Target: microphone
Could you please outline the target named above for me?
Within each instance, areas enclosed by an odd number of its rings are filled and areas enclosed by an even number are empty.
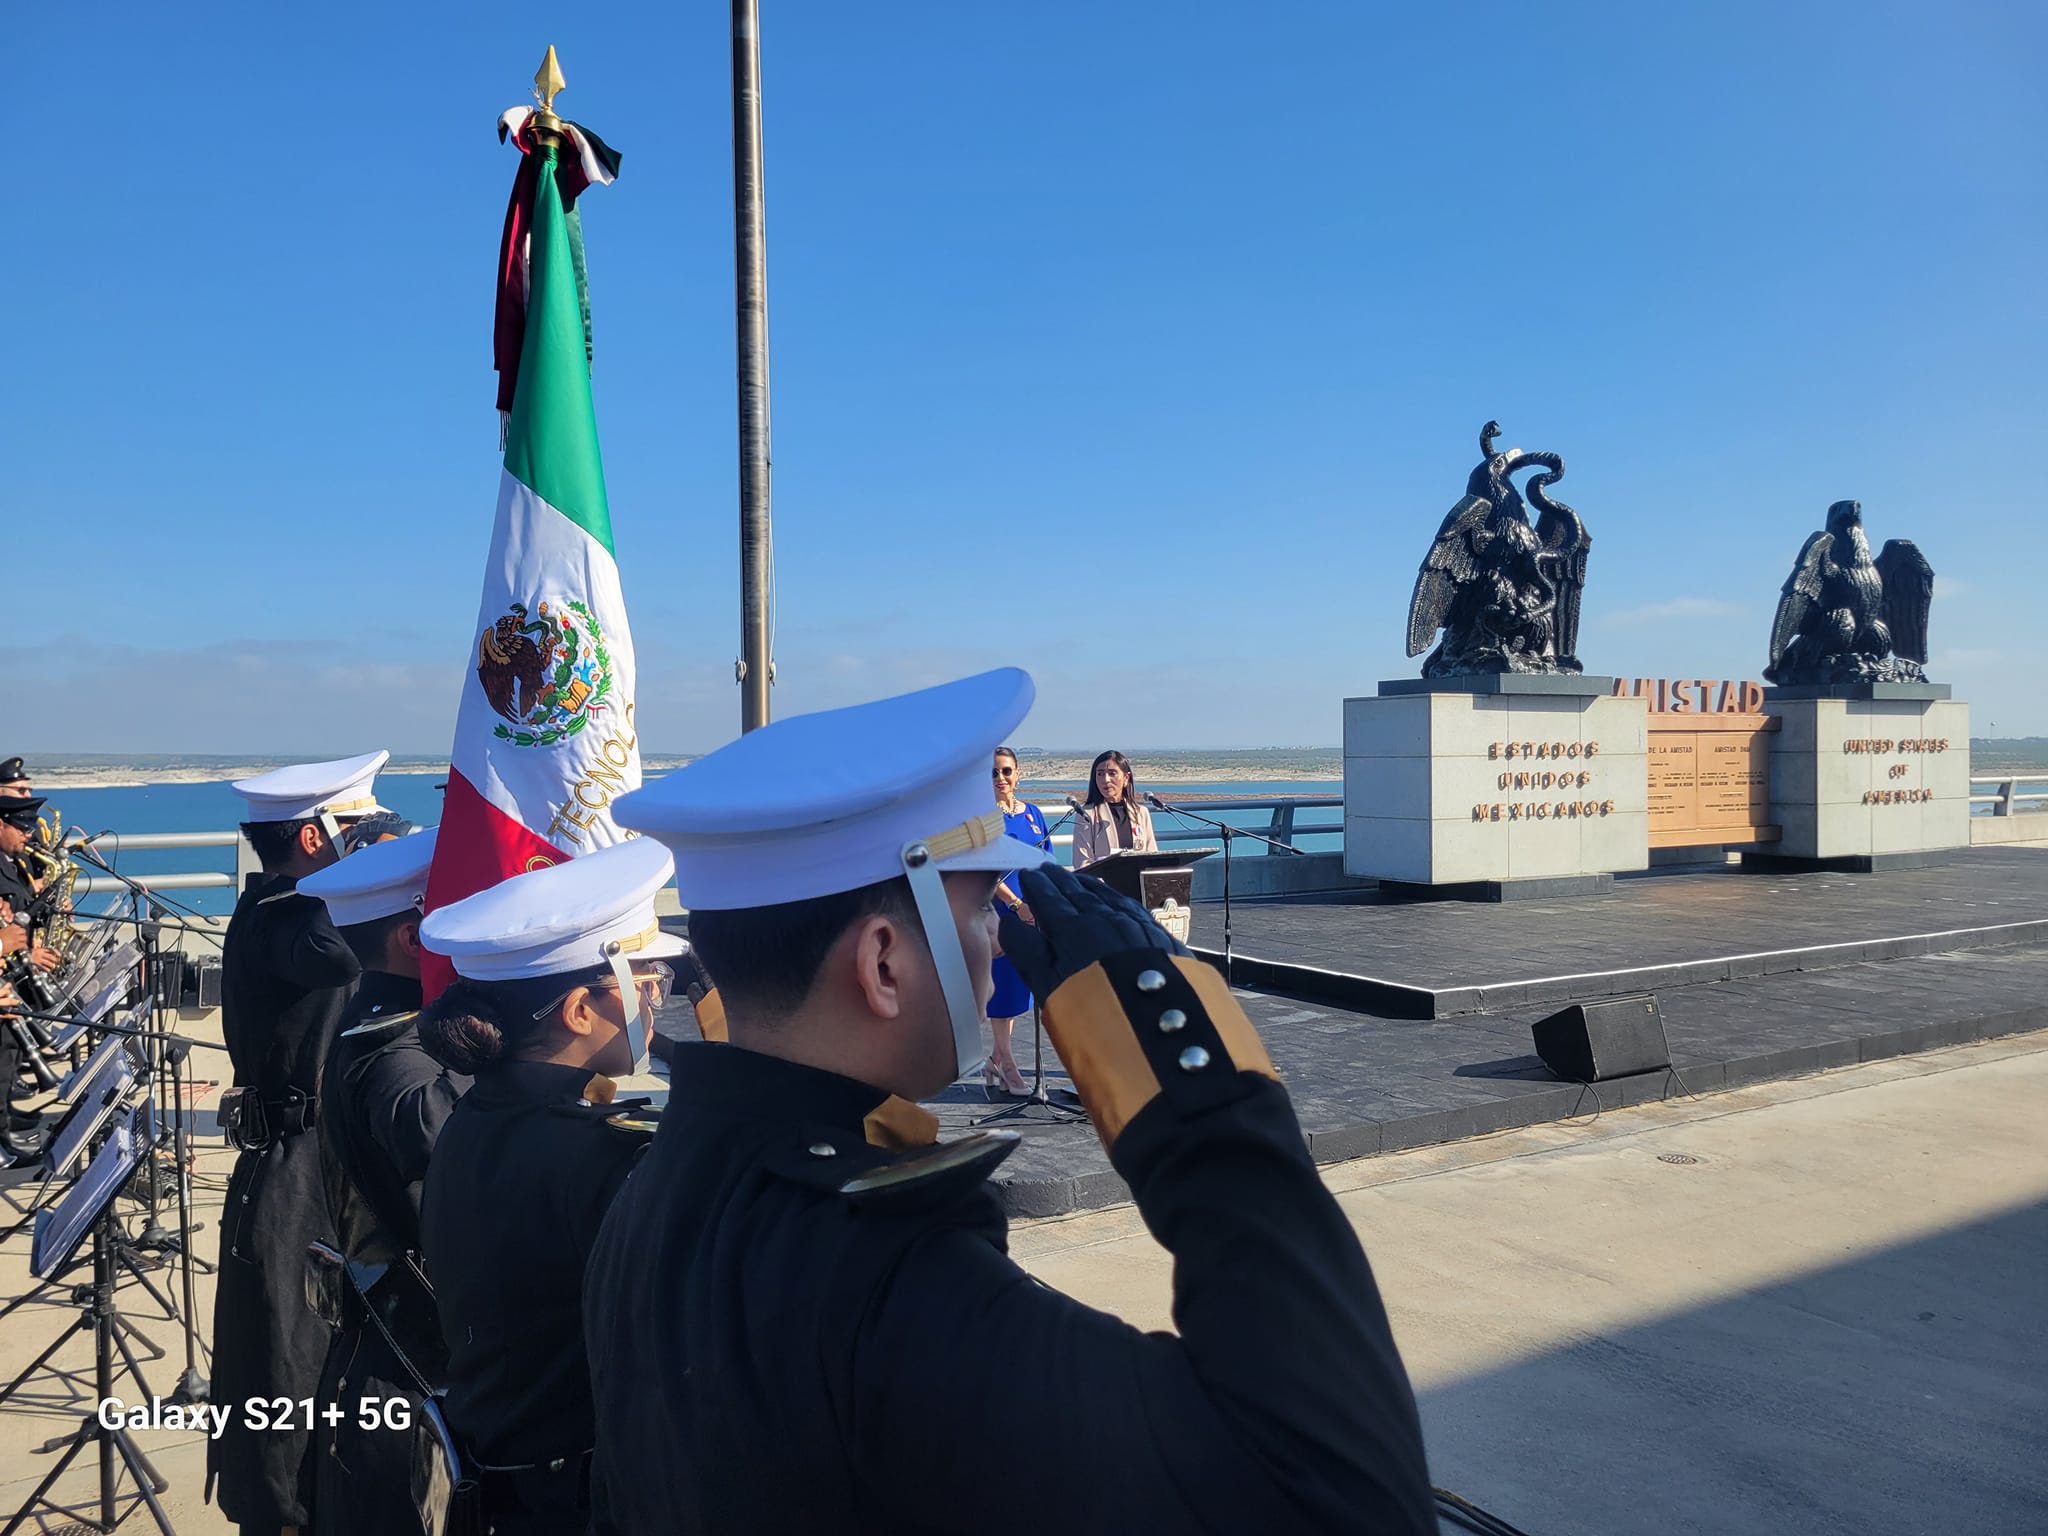
[[[1070,809],[1076,813],[1085,813],[1086,807],[1085,802],[1078,796],[1070,793],[1063,798]]]
[[[1165,811],[1169,808],[1162,803],[1156,794],[1148,792],[1143,794],[1142,798],[1149,807],[1156,810]]]

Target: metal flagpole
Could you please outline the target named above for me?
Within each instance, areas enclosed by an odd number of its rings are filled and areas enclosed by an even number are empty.
[[[741,691],[743,732],[769,723],[773,662],[770,653],[770,588],[772,576],[771,469],[764,197],[758,0],[732,0],[733,118],[742,635],[736,675]]]

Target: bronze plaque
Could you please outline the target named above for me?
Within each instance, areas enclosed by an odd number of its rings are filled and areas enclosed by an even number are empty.
[[[1768,825],[1768,731],[1774,723],[1759,715],[1651,714],[1648,733],[1649,839],[1653,847],[1705,846],[1777,840],[1777,829]]]

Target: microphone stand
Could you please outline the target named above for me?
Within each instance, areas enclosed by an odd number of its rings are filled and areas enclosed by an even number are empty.
[[[1023,1116],[1034,1107],[1042,1107],[1052,1113],[1052,1124],[1087,1119],[1086,1110],[1077,1104],[1069,1104],[1053,1099],[1045,1084],[1042,1024],[1037,1000],[1034,995],[1032,1010],[1034,1042],[1034,1069],[1032,1090],[1017,1102],[972,1122],[978,1126]],[[1072,817],[1076,812],[1071,808],[1047,829],[1048,836]]]
[[[66,845],[64,850],[81,865],[109,876],[124,886],[138,899],[145,899],[160,910],[169,909],[198,920],[209,928],[219,929],[219,919],[175,900],[118,870],[87,839]],[[179,921],[172,925],[187,931],[200,931],[195,924]],[[127,918],[102,917],[104,921],[133,921]]]
[[[1232,845],[1235,838],[1248,837],[1281,852],[1298,855],[1302,850],[1259,834],[1236,828],[1223,821],[1201,816],[1164,803],[1155,794],[1147,793],[1142,798],[1153,809],[1208,826],[1220,834],[1223,847],[1223,954],[1226,985],[1234,985],[1234,957],[1232,923]]]

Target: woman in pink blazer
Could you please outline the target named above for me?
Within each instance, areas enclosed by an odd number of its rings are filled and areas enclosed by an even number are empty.
[[[1072,865],[1076,870],[1121,851],[1154,852],[1158,847],[1148,813],[1141,800],[1128,759],[1121,752],[1105,751],[1094,760],[1085,806],[1074,820]]]

